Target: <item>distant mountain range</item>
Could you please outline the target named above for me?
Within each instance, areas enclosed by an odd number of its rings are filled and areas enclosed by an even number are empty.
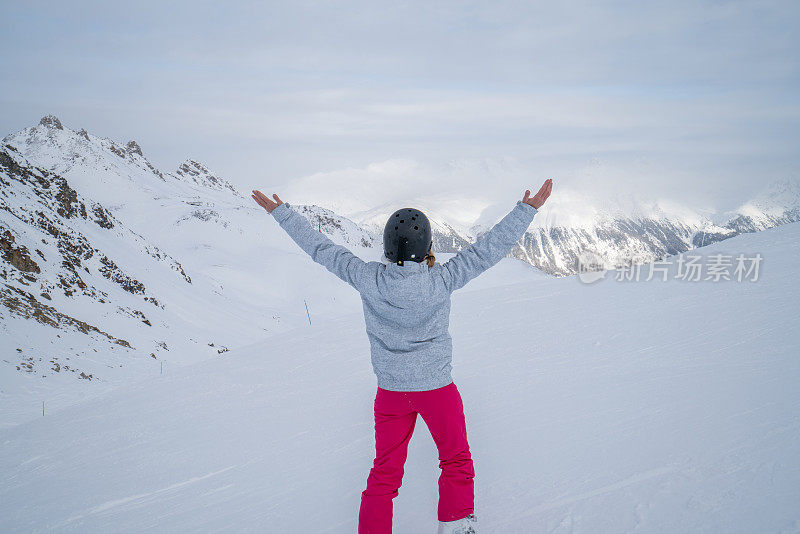
[[[645,263],[733,237],[742,233],[757,231],[800,220],[800,182],[787,179],[772,182],[756,197],[745,202],[731,212],[711,214],[683,206],[641,201],[637,204],[629,202],[627,208],[594,202],[571,191],[558,190],[558,198],[552,198],[536,217],[523,238],[509,254],[551,275],[562,276],[578,273],[578,258],[588,256],[608,270],[632,263]],[[421,197],[412,204],[426,212],[432,224],[435,252],[455,253],[479,239],[507,211],[499,211],[500,215],[470,224],[457,223],[450,219],[446,210]],[[391,204],[349,214],[352,223],[372,235],[373,246],[381,248],[383,223],[387,214],[398,208]]]
[[[733,237],[742,233],[758,231],[800,220],[800,184],[789,179],[772,182],[758,196],[741,204],[735,211],[712,215],[680,206],[662,206],[657,203],[648,203],[634,207],[627,212],[616,207],[592,206],[576,195],[548,206],[549,213],[539,213],[521,241],[513,248],[510,255],[553,275],[564,276],[578,273],[578,259],[590,252],[590,257],[601,262],[605,269],[612,269],[631,263],[645,263]],[[368,209],[345,217],[320,206],[304,206],[302,212],[312,221],[322,220],[321,231],[326,231],[325,220],[337,220],[341,223],[328,226],[328,233],[338,232],[343,220],[349,228],[358,228],[359,242],[364,246],[382,247],[383,224],[386,214],[393,212],[398,206],[387,205]],[[422,198],[413,204],[425,211],[431,221],[435,252],[455,253],[479,239],[496,221],[468,225],[452,223],[448,220],[446,211],[429,208]],[[571,211],[566,214],[552,212],[561,209]],[[344,241],[354,243],[352,239],[344,237]]]

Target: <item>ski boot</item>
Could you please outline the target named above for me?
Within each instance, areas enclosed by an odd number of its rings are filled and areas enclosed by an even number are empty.
[[[476,525],[477,527],[477,518],[473,513],[463,518],[458,520],[446,522],[439,522],[438,534],[477,534]]]

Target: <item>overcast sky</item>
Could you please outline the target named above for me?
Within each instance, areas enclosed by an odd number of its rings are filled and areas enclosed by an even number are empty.
[[[65,125],[122,141],[137,140],[152,163],[169,171],[188,157],[201,161],[243,190],[289,191],[299,203],[360,193],[365,202],[395,201],[415,190],[505,200],[552,177],[560,185],[596,195],[623,192],[721,209],[747,197],[773,178],[797,177],[800,166],[800,38],[800,1],[707,2],[689,1],[569,2],[498,1],[350,2],[0,2],[0,136],[34,124],[46,113],[57,114]]]

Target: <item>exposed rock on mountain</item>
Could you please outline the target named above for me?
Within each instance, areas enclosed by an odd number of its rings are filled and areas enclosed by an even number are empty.
[[[189,159],[180,165],[176,173],[177,176],[186,180],[189,180],[198,185],[220,190],[228,190],[241,197],[235,187],[227,181],[217,176],[210,171],[203,165],[193,160]]]
[[[84,313],[89,302],[96,306],[115,304],[139,317],[146,317],[138,306],[164,308],[155,294],[130,270],[112,258],[120,255],[119,244],[125,244],[138,256],[138,260],[162,265],[183,283],[190,284],[191,280],[179,262],[121,225],[102,204],[89,200],[72,188],[65,178],[55,173],[33,166],[13,145],[5,144],[0,150],[0,247],[3,260],[0,264],[0,276],[4,280],[0,286],[0,316],[5,316],[5,312],[19,317],[28,318],[55,329],[71,329],[88,335],[99,334],[112,343],[128,348],[133,348],[129,342],[104,330],[72,312],[63,311],[62,307],[72,308],[68,301],[80,297]],[[60,123],[53,117],[43,121],[50,127]],[[119,289],[136,298],[121,298]],[[22,367],[25,371],[32,371],[30,364]],[[74,372],[80,370],[73,364]],[[40,298],[51,302],[46,304]]]

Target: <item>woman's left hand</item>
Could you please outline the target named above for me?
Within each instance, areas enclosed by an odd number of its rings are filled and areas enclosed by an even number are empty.
[[[550,195],[552,190],[552,179],[546,179],[537,194],[530,198],[530,190],[526,190],[522,202],[529,204],[538,210],[545,202]]]
[[[270,213],[279,205],[283,203],[277,194],[273,194],[274,199],[278,202],[273,201],[258,190],[253,190],[251,195],[258,204],[264,208]]]

